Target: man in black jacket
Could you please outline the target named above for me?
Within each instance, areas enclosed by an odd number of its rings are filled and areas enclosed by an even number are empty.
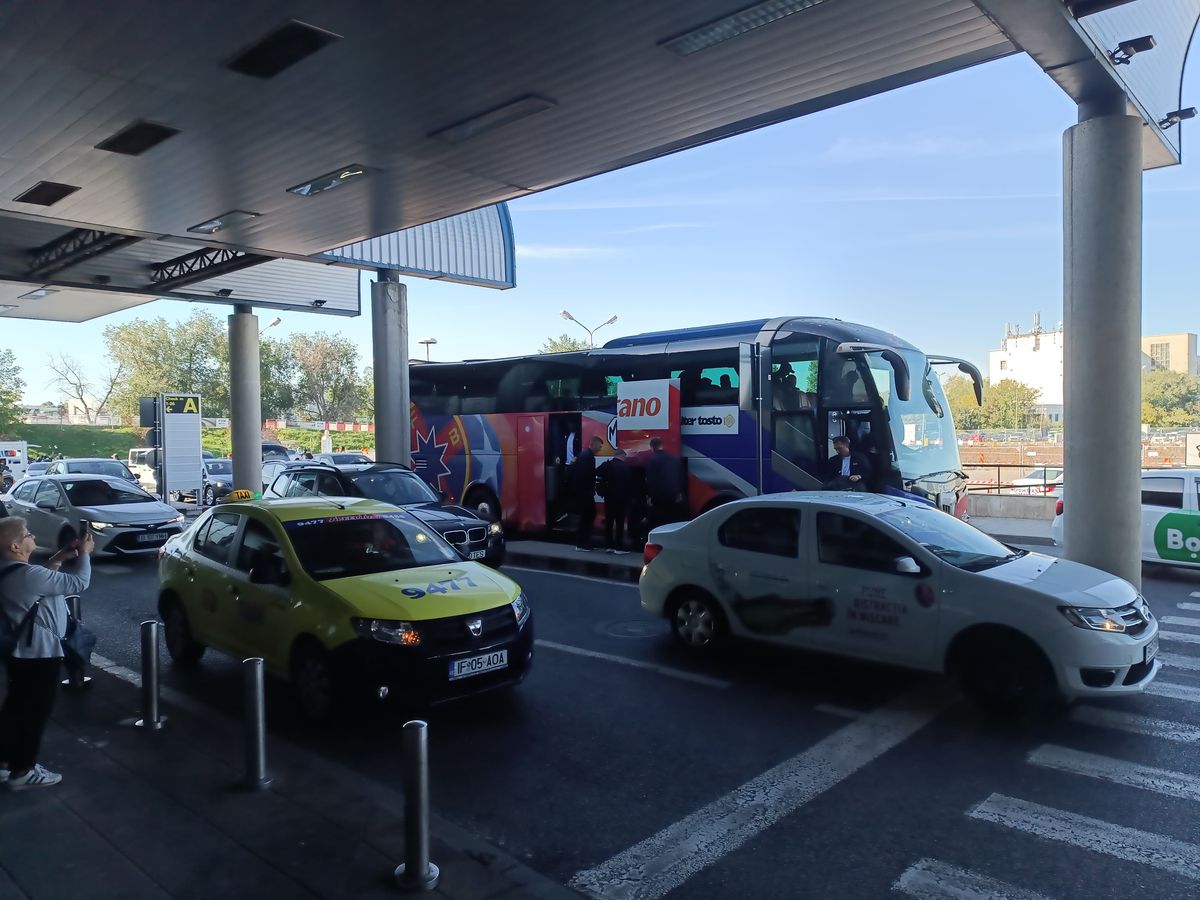
[[[590,551],[592,547],[593,526],[596,513],[595,495],[596,463],[595,454],[604,445],[600,437],[593,437],[589,443],[588,447],[575,458],[572,468],[571,483],[576,506],[579,516],[576,549]]]
[[[632,472],[625,458],[625,450],[617,449],[612,458],[598,468],[600,491],[605,503],[605,527],[606,547],[610,553],[624,554],[628,552],[625,548],[625,522],[630,509],[630,502],[632,495]],[[632,524],[630,528],[631,534],[633,530]]]
[[[832,439],[836,453],[827,461],[825,489],[832,490],[868,491],[871,474],[871,465],[863,454],[852,452],[850,439],[843,435]]]
[[[646,473],[646,491],[649,504],[649,525],[651,529],[660,525],[676,521],[683,517],[684,483],[682,464],[679,457],[664,449],[662,440],[656,436],[649,441],[652,452],[645,465]]]

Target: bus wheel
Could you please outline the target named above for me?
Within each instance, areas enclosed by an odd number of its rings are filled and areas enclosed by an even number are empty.
[[[492,521],[499,521],[500,515],[500,505],[498,500],[488,488],[476,488],[469,491],[464,505],[474,511],[483,518]]]

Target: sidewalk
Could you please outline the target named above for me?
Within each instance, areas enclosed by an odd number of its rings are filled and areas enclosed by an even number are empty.
[[[403,809],[398,746],[396,788],[370,779],[297,746],[268,735],[268,767],[275,780],[267,790],[246,792],[234,788],[241,774],[240,724],[189,700],[162,702],[169,723],[162,732],[146,734],[127,724],[140,704],[138,688],[108,671],[94,670],[91,691],[61,696],[43,748],[43,763],[65,776],[57,787],[14,794],[0,787],[0,897],[32,900],[195,897],[344,898],[391,898],[398,895],[391,872],[403,859]],[[427,896],[465,900],[574,897],[578,896],[435,816],[432,827],[431,858],[442,870],[438,889]]]

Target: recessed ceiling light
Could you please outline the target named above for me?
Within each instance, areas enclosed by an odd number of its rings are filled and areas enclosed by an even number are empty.
[[[821,4],[825,0],[766,0],[672,38],[662,41],[659,45],[681,56],[686,56]]]
[[[224,229],[259,217],[260,213],[241,210],[233,210],[222,215],[190,227],[186,230],[191,233],[214,234]]]
[[[80,189],[79,187],[65,184],[46,181],[41,181],[13,199],[14,201],[45,206],[50,206]]]
[[[493,109],[431,133],[428,137],[454,144],[458,144],[482,133],[511,123],[557,106],[554,100],[535,95],[527,95]]]
[[[44,288],[36,289],[25,294],[19,295],[18,299],[29,300],[40,299],[50,294],[57,293],[57,289]]]
[[[178,129],[155,123],[140,121],[129,126],[96,145],[95,149],[135,156],[140,155],[178,133]]]
[[[239,73],[262,79],[269,79],[306,58],[332,42],[341,39],[339,35],[296,20],[291,20],[239,54],[227,64],[228,68]]]
[[[374,171],[358,164],[350,164],[339,169],[286,189],[288,192],[304,196],[310,196],[340,187],[353,181],[359,180],[364,176]]]

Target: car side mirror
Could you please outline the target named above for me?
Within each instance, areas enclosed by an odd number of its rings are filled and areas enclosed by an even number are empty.
[[[894,559],[894,570],[897,574],[914,575],[918,575],[922,573],[922,568],[916,560],[909,556],[905,556]]]
[[[52,511],[58,508],[58,504],[54,501],[49,499],[44,499],[36,501],[35,506],[40,509]]]

